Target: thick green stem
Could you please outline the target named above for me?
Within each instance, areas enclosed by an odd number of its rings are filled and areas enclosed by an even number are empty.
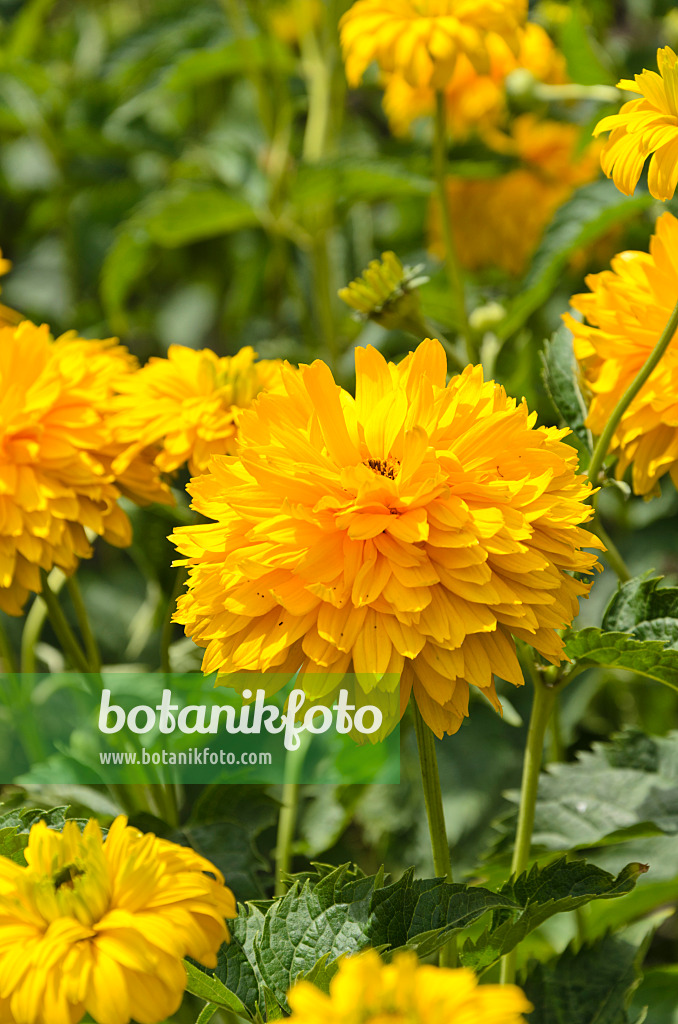
[[[477,355],[468,317],[463,277],[459,262],[453,228],[451,211],[446,184],[447,168],[447,136],[445,96],[439,89],[436,93],[436,106],[433,157],[434,173],[440,207],[445,253],[445,264],[450,285],[453,295],[460,329],[465,341],[468,360],[472,363],[477,362]]]
[[[36,669],[36,657],[35,648],[40,638],[41,632],[48,615],[47,606],[41,596],[37,595],[31,606],[25,619],[21,638],[20,665],[22,673],[34,673]],[[60,569],[56,568],[49,573],[49,584],[52,594],[57,595],[66,582],[66,576]]]
[[[412,699],[411,703],[420,761],[421,773],[433,857],[434,869],[437,876],[445,878],[449,882],[453,882],[450,852],[445,822],[439,773],[433,733],[421,716],[416,700]],[[457,958],[456,937],[452,936],[440,950],[439,960],[440,966],[451,967],[456,966]]]
[[[606,546],[606,551],[603,556],[618,578],[621,583],[626,582],[631,579],[631,575],[623,559],[616,546],[601,523],[599,513],[593,524],[593,530]]]
[[[85,603],[75,575],[67,578],[67,586],[76,616],[84,645],[89,671],[93,673],[100,672],[102,662],[98,644],[91,626]]]
[[[511,867],[512,876],[517,876],[526,870],[529,860],[539,780],[546,732],[554,705],[557,690],[539,681],[534,684],[533,703],[524,757],[519,811],[517,829]],[[514,982],[516,970],[516,949],[503,958],[501,969],[501,982],[510,984]]]
[[[301,737],[300,747],[295,750],[289,750],[286,756],[281,809],[279,815],[275,859],[275,896],[283,896],[287,889],[285,877],[289,874],[292,861],[292,848],[296,828],[299,799],[299,781],[307,748],[311,739],[311,734],[305,732]]]
[[[75,637],[60,605],[56,596],[51,589],[47,573],[41,569],[42,595],[52,627],[61,645],[63,653],[74,669],[86,673],[91,671],[86,658]]]
[[[598,486],[600,473],[616,430],[624,414],[649,378],[661,359],[672,340],[678,328],[678,301],[657,343],[640,371],[619,400],[596,444],[588,470],[588,478],[594,486]]]

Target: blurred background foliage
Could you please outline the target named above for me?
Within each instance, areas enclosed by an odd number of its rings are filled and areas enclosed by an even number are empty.
[[[421,288],[422,307],[432,326],[453,339],[456,321],[441,265],[426,249],[431,193],[429,120],[416,123],[408,137],[393,137],[381,106],[383,92],[374,74],[359,91],[347,91],[336,26],[349,0],[222,0],[0,0],[0,245],[15,266],[3,285],[2,300],[59,333],[73,328],[89,338],[117,334],[142,361],[177,343],[228,354],[252,344],[262,357],[328,361],[343,384],[351,387],[354,345],[371,343],[396,360],[412,347],[411,336],[354,319],[336,292],[385,249],[394,249],[405,264],[423,263],[430,281]],[[546,423],[557,419],[540,379],[540,349],[588,271],[603,269],[616,251],[646,247],[658,207],[642,192],[628,201],[605,179],[576,188],[552,220],[529,267],[518,275],[487,267],[469,276],[468,295],[485,366],[518,398],[524,395]],[[402,787],[355,787],[309,790],[302,797],[295,867],[311,859],[357,861],[369,873],[383,861],[396,875],[411,862],[431,872],[413,735],[404,728]],[[154,664],[171,589],[169,519],[134,509],[136,543],[128,553],[97,546],[96,560],[80,570],[83,590],[107,663]],[[503,722],[477,697],[470,726],[439,746],[447,816],[460,874],[493,844],[492,820],[508,806],[502,794],[518,784],[530,694],[504,690],[507,706]],[[678,9],[663,0],[544,0],[530,9],[561,50],[572,84],[608,86],[653,64],[657,45],[678,45]],[[271,893],[270,855],[275,843],[276,794],[233,789],[187,793],[180,826],[184,836],[222,868],[240,899]],[[675,726],[678,698],[668,689],[600,670],[584,674],[564,693],[553,758],[573,759],[576,752],[631,725],[659,735]],[[670,483],[659,500],[646,503],[611,489],[601,497],[602,515],[634,573],[652,568],[671,577],[678,573],[678,500]],[[579,125],[583,151],[594,121],[617,106],[588,98],[548,101],[531,88],[508,93],[511,118],[527,113]],[[516,154],[492,151],[472,136],[451,149],[453,173],[468,180],[500,176],[520,165]],[[88,804],[106,814],[108,797],[41,788],[31,800]],[[616,581],[606,572],[582,612],[581,623],[598,622]],[[173,647],[175,669],[198,669],[197,651],[177,633]],[[56,653],[47,628],[39,651],[43,667],[57,667]],[[175,836],[176,829],[152,819],[149,826]],[[678,878],[678,859],[666,871]],[[568,936],[547,939],[562,947]]]

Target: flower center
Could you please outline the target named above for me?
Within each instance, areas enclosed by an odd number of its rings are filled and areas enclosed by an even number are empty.
[[[388,478],[394,480],[400,465],[400,461],[390,456],[386,460],[370,458],[363,463],[376,473]]]

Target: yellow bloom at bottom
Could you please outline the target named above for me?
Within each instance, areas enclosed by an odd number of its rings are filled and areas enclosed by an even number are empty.
[[[62,833],[49,829],[43,821],[32,827],[25,855],[27,867],[0,857],[0,1024],[75,1024],[87,1013],[100,1024],[126,1024],[132,1017],[141,1024],[156,1024],[177,1011],[187,982],[181,959],[188,955],[209,967],[216,967],[216,952],[229,935],[224,919],[237,916],[235,900],[216,867],[191,850],[128,827],[123,816],[114,821],[105,840],[96,821],[91,819],[82,833],[75,822],[67,822]]]
[[[287,995],[292,1011],[291,1024],[439,1024],[524,1024],[523,1013],[528,1013],[532,1008],[522,991],[514,985],[479,985],[473,972],[467,969],[451,969],[420,965],[414,953],[403,953],[395,956],[392,964],[385,965],[374,950],[370,950],[358,956],[344,959],[330,985],[330,994],[326,995],[309,982],[300,982]]]

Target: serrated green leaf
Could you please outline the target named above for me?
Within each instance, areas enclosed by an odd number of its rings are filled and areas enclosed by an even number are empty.
[[[517,297],[510,306],[506,318],[496,329],[497,336],[503,341],[516,332],[533,312],[546,300],[555,287],[572,254],[600,238],[612,227],[638,216],[642,211],[650,207],[653,201],[649,195],[641,192],[630,198],[621,196],[611,181],[601,180],[581,188],[559,209],[544,236]]]
[[[658,587],[664,577],[637,577],[620,585],[611,600],[604,614],[602,625],[605,631],[631,632],[638,636],[638,631],[652,622],[661,622],[669,634],[673,634],[673,626],[668,627],[667,620],[675,622],[675,627],[678,631],[678,588],[668,587]]]
[[[596,899],[609,899],[626,894],[633,889],[639,876],[647,870],[646,865],[629,864],[616,876],[584,861],[569,861],[562,858],[543,867],[536,864],[527,872],[506,883],[499,892],[520,906],[520,911],[500,911],[478,939],[467,941],[460,951],[460,962],[476,970],[485,969],[516,947],[527,935],[555,914],[573,911]]]
[[[577,378],[577,366],[573,351],[572,335],[568,328],[562,325],[545,344],[542,356],[543,366],[543,380],[552,403],[561,416],[563,421],[572,431],[582,450],[590,452],[592,448],[591,435],[585,425],[587,411]]]
[[[565,639],[565,654],[576,663],[590,663],[634,672],[678,690],[678,650],[665,645],[664,639],[637,639],[629,633],[608,632],[596,627],[588,627],[582,630],[569,633]],[[657,635],[669,637],[673,634],[660,632],[667,625],[659,622],[645,627],[645,635],[652,636],[654,629],[660,631]]]
[[[546,964],[536,964],[529,969],[524,986],[525,993],[535,1007],[529,1018],[531,1024],[625,1024],[632,1019],[628,1016],[627,1007],[638,979],[638,964],[644,943],[640,947],[623,937],[609,935],[594,945],[585,946],[578,951],[569,948],[558,958]]]
[[[250,905],[236,921],[231,945],[221,949],[217,974],[230,990],[235,991],[252,1013],[265,1002],[264,988],[268,987],[281,1005],[286,1008],[285,994],[296,979],[313,971],[324,957],[328,964],[343,954],[357,952],[369,946],[392,951],[403,948],[414,949],[423,957],[438,949],[449,935],[475,922],[489,911],[515,909],[515,904],[509,896],[461,884],[452,885],[440,879],[414,879],[412,868],[396,882],[385,885],[382,872],[370,877],[355,874],[345,865],[294,884],[285,896],[266,905],[264,917]],[[254,992],[255,981],[260,989]]]
[[[224,985],[215,975],[206,973],[198,968],[188,961],[183,961],[187,976],[187,990],[207,1002],[242,1015],[246,1013],[245,1007],[239,998]]]
[[[12,809],[0,815],[0,855],[8,858],[20,864],[25,864],[23,852],[27,846],[30,829],[40,821],[44,821],[49,828],[61,831],[67,820],[74,820],[82,828],[87,822],[68,816],[69,806],[63,806],[48,810],[32,808]]]

